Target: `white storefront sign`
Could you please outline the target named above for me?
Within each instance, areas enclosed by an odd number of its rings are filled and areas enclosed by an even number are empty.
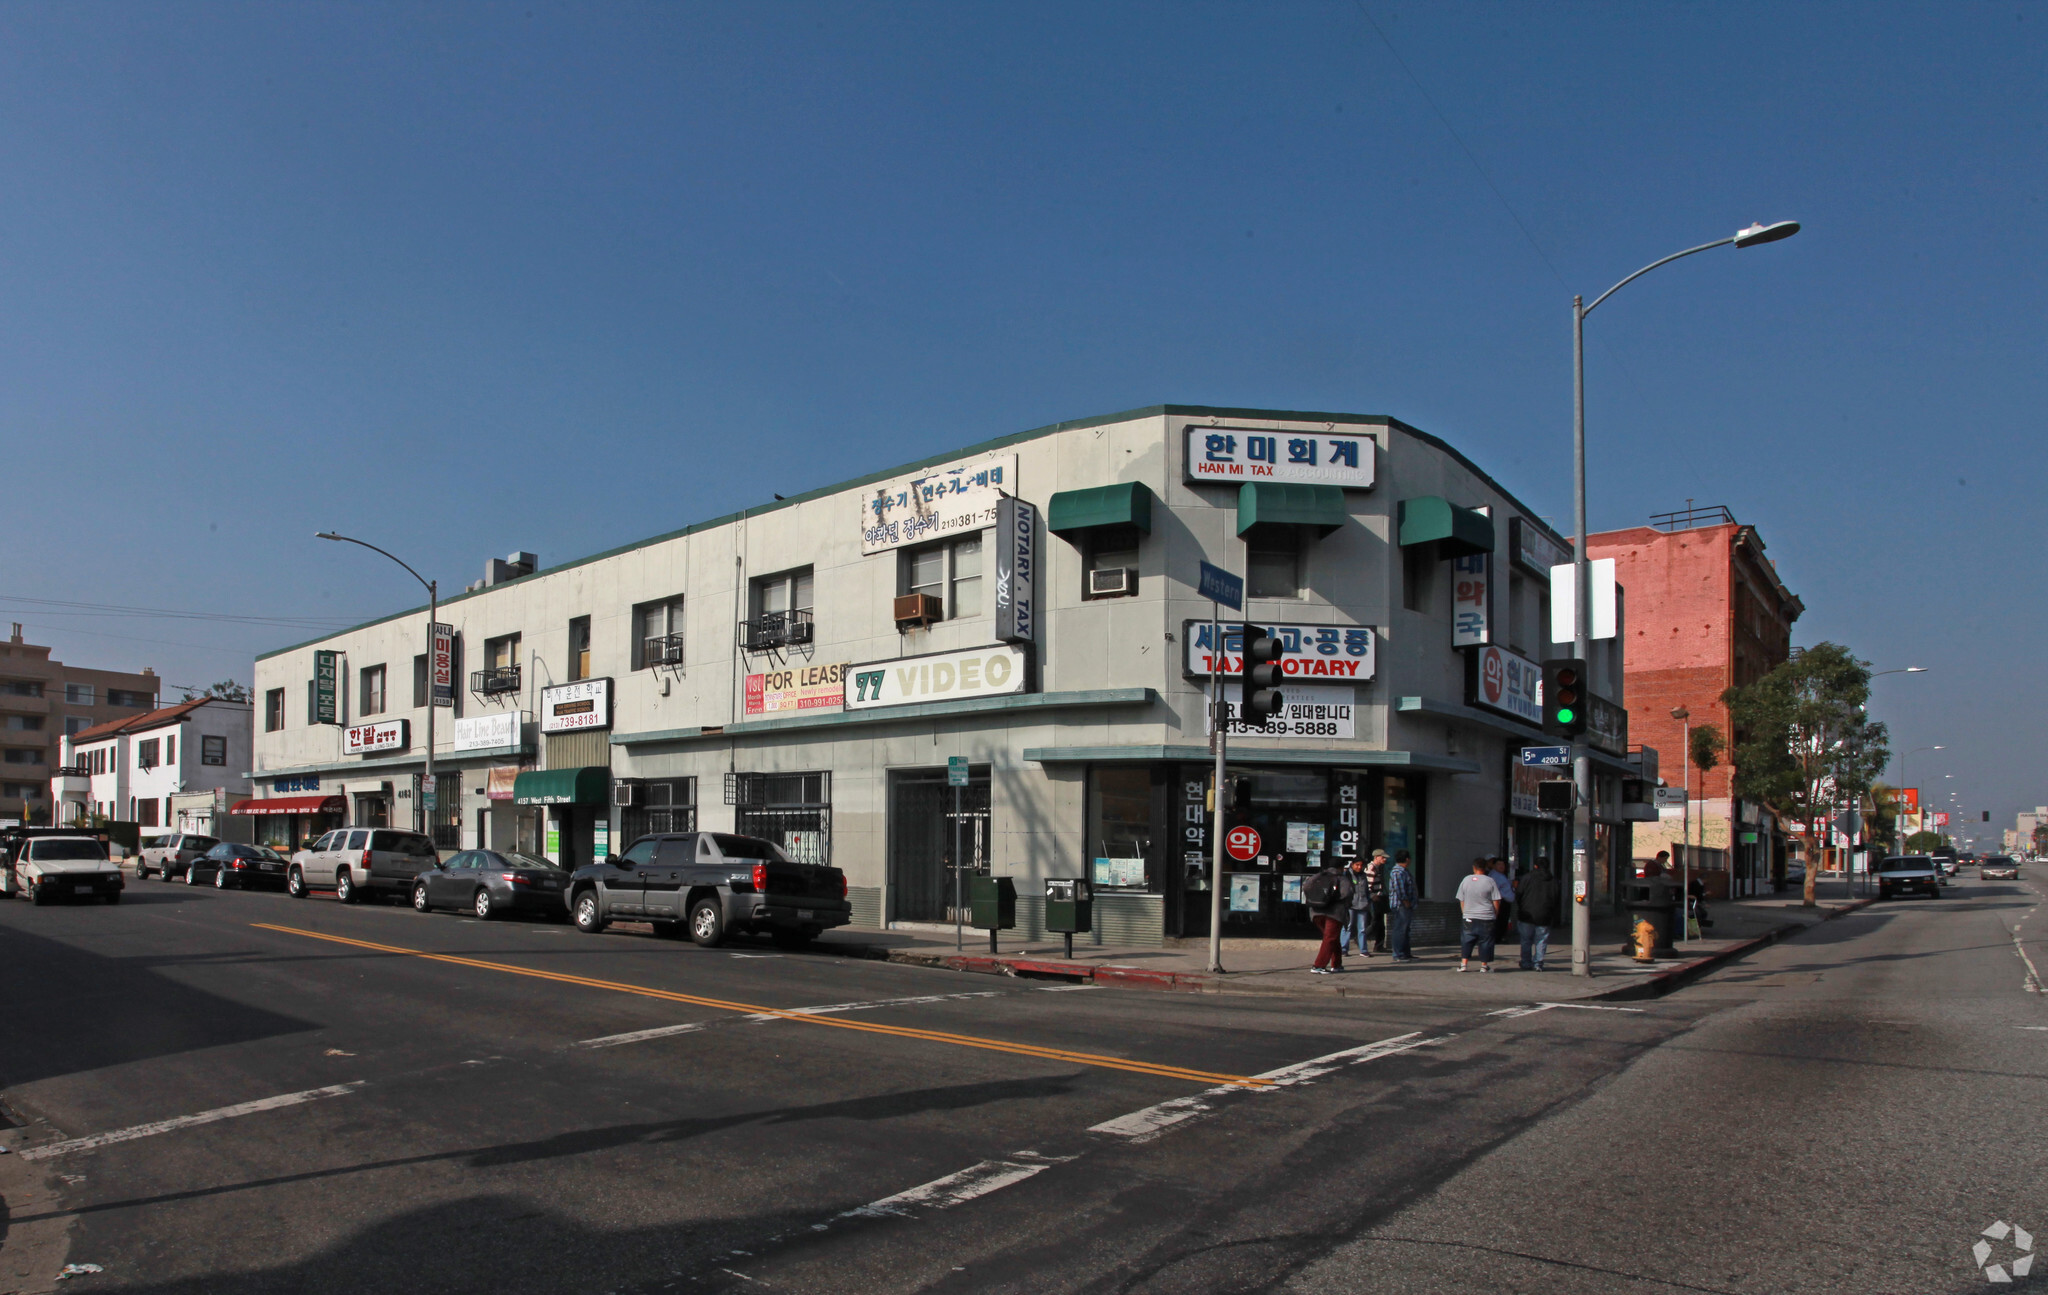
[[[573,682],[543,689],[540,696],[541,717],[539,730],[544,734],[611,727],[611,679],[607,677]]]
[[[1239,484],[1248,481],[1334,485],[1349,489],[1369,489],[1374,485],[1376,441],[1368,434],[1335,431],[1267,430],[1189,424],[1185,429],[1185,476],[1188,481]]]
[[[1375,677],[1376,635],[1371,627],[1282,623],[1263,626],[1281,642],[1281,666],[1289,680],[1366,681]],[[1182,638],[1185,645],[1184,673],[1191,678],[1207,678],[1219,663],[1226,677],[1242,673],[1241,625],[1224,621],[1220,626],[1221,652],[1211,635],[1211,621],[1184,620]]]
[[[1479,648],[1474,659],[1471,704],[1509,715],[1538,728],[1543,725],[1542,688],[1542,670],[1538,664],[1504,648],[1490,645]]]
[[[861,664],[848,668],[844,705],[850,710],[1025,693],[1029,687],[1029,657],[1021,646],[999,645],[982,648]]]
[[[453,751],[465,751],[505,748],[520,746],[522,713],[518,711],[498,711],[492,713],[459,718],[454,721]]]
[[[1005,494],[1014,495],[1017,489],[1017,455],[1009,454],[944,465],[871,488],[862,499],[860,521],[863,554],[872,554],[919,542],[976,531],[997,525],[997,505]]]
[[[1227,688],[1224,702],[1229,718],[1227,732],[1230,737],[1290,737],[1355,738],[1355,692],[1348,686],[1296,684],[1286,683],[1281,687],[1282,709],[1263,726],[1249,725],[1240,719],[1239,698],[1227,694],[1236,690]],[[1213,731],[1213,719],[1204,703],[1205,731]]]
[[[408,746],[408,721],[403,719],[350,726],[345,729],[345,753],[352,755],[404,749]]]

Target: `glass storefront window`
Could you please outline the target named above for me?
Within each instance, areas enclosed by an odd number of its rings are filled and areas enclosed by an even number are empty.
[[[1097,888],[1144,890],[1152,885],[1147,865],[1155,832],[1152,816],[1151,771],[1146,765],[1093,767],[1089,774],[1087,847],[1091,878]]]
[[[1380,847],[1386,849],[1391,857],[1395,851],[1407,849],[1420,870],[1422,860],[1419,844],[1420,806],[1416,794],[1421,788],[1412,786],[1406,777],[1389,775],[1383,778],[1382,819],[1382,833]]]

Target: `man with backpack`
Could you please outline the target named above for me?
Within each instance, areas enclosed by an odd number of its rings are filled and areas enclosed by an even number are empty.
[[[1311,974],[1331,974],[1342,971],[1341,939],[1356,888],[1350,880],[1331,859],[1319,872],[1308,878],[1303,887],[1303,899],[1308,908],[1313,922],[1321,934],[1321,944],[1311,969]]]
[[[1340,943],[1339,953],[1354,952],[1362,957],[1371,957],[1371,930],[1373,915],[1371,904],[1372,887],[1370,870],[1363,861],[1354,857],[1346,865],[1344,875],[1354,889],[1345,918],[1345,926]],[[1384,863],[1383,859],[1376,858],[1374,863]]]

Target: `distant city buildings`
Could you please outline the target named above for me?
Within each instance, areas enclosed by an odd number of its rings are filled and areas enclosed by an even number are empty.
[[[51,648],[25,642],[22,624],[14,623],[9,639],[0,646],[0,819],[15,818],[28,823],[50,823],[50,784],[60,765],[60,743],[64,737],[113,720],[125,719],[155,709],[161,681],[148,666],[139,673],[70,667],[51,658]]]

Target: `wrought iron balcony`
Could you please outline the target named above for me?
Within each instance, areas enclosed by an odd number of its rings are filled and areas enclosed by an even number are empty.
[[[684,635],[680,633],[658,636],[651,636],[642,640],[642,661],[645,666],[681,665],[684,661]]]
[[[492,668],[473,672],[471,678],[471,691],[485,696],[519,692],[521,688],[521,667],[515,665]]]
[[[770,613],[740,623],[741,646],[747,651],[770,651],[792,646],[808,645],[812,642],[814,633],[813,614],[809,608]]]

